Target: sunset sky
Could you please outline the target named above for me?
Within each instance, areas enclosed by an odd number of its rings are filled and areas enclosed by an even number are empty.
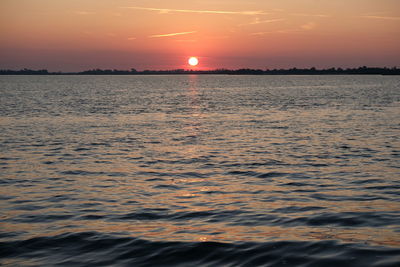
[[[0,69],[43,68],[53,71],[76,71],[95,68],[138,69],[167,69],[188,68],[187,59],[191,56],[198,56],[200,63],[196,69],[232,68],[257,68],[324,67],[389,66],[400,66],[400,0],[172,0],[0,0]]]

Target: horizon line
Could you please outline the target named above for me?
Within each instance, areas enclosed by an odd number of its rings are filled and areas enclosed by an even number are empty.
[[[61,71],[49,71],[45,69],[34,70],[25,68],[18,70],[4,69],[0,69],[0,75],[135,75],[180,74],[220,74],[241,75],[245,74],[254,75],[274,75],[278,74],[287,75],[306,75],[308,74],[313,75],[358,74],[382,75],[386,74],[395,75],[400,75],[400,69],[398,66],[388,67],[374,67],[360,66],[358,67],[352,67],[344,68],[340,67],[320,68],[311,67],[307,68],[300,68],[294,67],[290,68],[258,69],[247,68],[229,69],[225,68],[207,69],[184,69],[154,70],[144,69],[146,70],[136,70],[134,67],[129,70],[107,69],[103,69],[95,68],[90,70],[65,72]]]

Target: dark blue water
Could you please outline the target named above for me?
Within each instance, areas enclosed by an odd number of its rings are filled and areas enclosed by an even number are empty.
[[[203,76],[0,76],[0,186],[0,265],[9,266],[189,266],[195,264],[199,266],[400,266],[400,77],[379,76]]]

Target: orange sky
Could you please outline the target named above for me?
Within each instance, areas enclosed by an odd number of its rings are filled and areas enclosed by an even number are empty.
[[[166,69],[187,68],[187,57],[198,56],[200,61],[199,69],[218,68],[239,68],[243,67],[258,68],[322,67],[385,66],[400,66],[400,0],[192,0],[0,0],[0,69],[44,68],[54,71],[75,71],[94,68],[141,69]]]

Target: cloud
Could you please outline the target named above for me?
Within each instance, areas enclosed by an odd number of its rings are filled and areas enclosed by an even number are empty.
[[[131,40],[136,40],[138,38],[134,37],[129,37],[126,39]]]
[[[293,31],[287,30],[277,30],[279,31],[274,31],[260,32],[250,33],[250,35],[255,36],[262,36],[270,34],[283,33],[288,33]]]
[[[154,38],[169,37],[183,35],[192,34],[197,32],[195,31],[191,31],[189,32],[185,32],[171,33],[167,34],[153,35],[149,36],[149,38]]]
[[[363,17],[361,18],[374,19],[389,20],[400,20],[400,17],[383,16],[365,15],[360,17]]]
[[[322,14],[315,14],[299,13],[293,13],[290,15],[297,16],[313,17],[319,17],[324,18],[331,17],[330,15]]]
[[[268,23],[272,23],[276,22],[285,21],[285,19],[273,19],[265,20],[261,20],[258,18],[257,18],[252,22],[248,23],[239,25],[239,26],[254,25]]]
[[[276,32],[271,31],[269,32],[260,32],[250,33],[250,35],[255,36],[260,36],[269,34],[274,33]]]
[[[201,10],[181,9],[176,9],[156,8],[150,8],[144,7],[133,6],[129,7],[122,7],[120,8],[131,9],[150,11],[153,11],[158,12],[163,14],[172,13],[187,13],[208,14],[222,14],[241,15],[263,15],[270,14],[263,11],[231,11],[211,10]]]
[[[313,22],[309,22],[309,23],[302,25],[301,28],[305,30],[313,30],[317,25]]]

